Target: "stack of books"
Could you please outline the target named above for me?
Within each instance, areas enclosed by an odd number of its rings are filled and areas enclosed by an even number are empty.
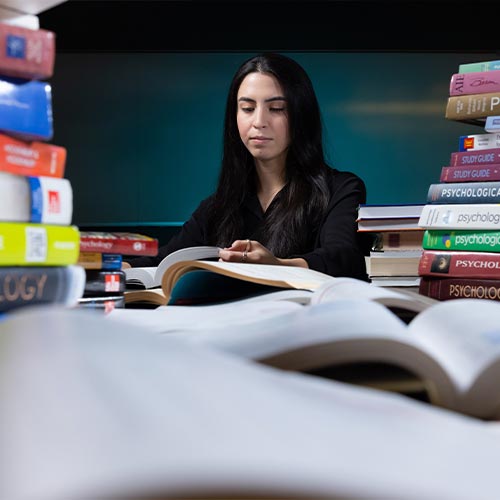
[[[419,265],[419,272],[421,276],[420,293],[439,300],[466,298],[500,300],[500,136],[494,132],[459,136],[457,151],[451,152],[449,165],[442,167],[439,181],[430,185],[425,206],[418,224],[425,229],[423,244],[424,250]],[[458,72],[451,76],[450,89],[445,118],[485,127],[487,119],[500,111],[500,69],[496,69],[500,61],[486,61],[461,65]]]
[[[0,22],[0,314],[20,307],[39,304],[55,304],[75,305],[83,292],[85,277],[83,269],[76,264],[79,251],[79,229],[71,224],[73,205],[72,186],[64,176],[67,149],[49,143],[53,136],[53,125],[51,101],[51,86],[45,81],[53,75],[55,52],[55,34],[49,30],[27,28],[19,25]]]
[[[102,309],[106,314],[117,308],[125,308],[126,277],[122,268],[123,256],[156,256],[159,244],[157,239],[145,235],[128,232],[80,231],[80,253],[77,262],[85,269],[86,277],[86,283],[83,295],[79,300],[79,307]]]
[[[363,204],[358,207],[358,231],[371,235],[373,244],[369,255],[365,257],[368,275],[372,283],[379,286],[392,286],[418,287],[420,279],[418,272],[418,265],[422,250],[423,229],[418,227],[419,218],[424,204]]]

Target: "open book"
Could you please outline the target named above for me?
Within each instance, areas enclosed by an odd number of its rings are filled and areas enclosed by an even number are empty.
[[[279,321],[271,322],[269,318],[240,325],[236,328],[213,328],[186,330],[170,333],[168,337],[188,339],[193,343],[206,345],[275,367],[287,370],[315,373],[320,369],[368,363],[399,367],[410,373],[425,386],[430,403],[452,410],[484,419],[500,419],[500,392],[498,388],[500,376],[500,303],[476,299],[460,299],[438,302],[420,312],[407,324],[390,311],[387,307],[375,301],[356,298],[338,300],[298,308],[281,315]]]

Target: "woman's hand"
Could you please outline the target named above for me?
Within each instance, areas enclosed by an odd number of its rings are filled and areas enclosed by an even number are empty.
[[[231,246],[223,249],[219,252],[220,261],[233,262],[255,263],[273,265],[289,265],[299,267],[308,267],[307,262],[303,259],[299,258],[289,259],[282,259],[275,257],[273,253],[257,241],[248,239],[246,240],[237,240],[233,242]]]

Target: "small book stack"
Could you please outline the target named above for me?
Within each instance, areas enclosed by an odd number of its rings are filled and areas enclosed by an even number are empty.
[[[457,151],[451,152],[449,165],[442,167],[439,181],[430,185],[425,206],[422,212],[419,225],[425,229],[423,244],[424,250],[419,265],[419,272],[421,276],[420,293],[439,300],[466,298],[500,300],[500,135],[495,132],[460,136]],[[484,61],[459,65],[459,71],[451,76],[449,94],[445,118],[485,128],[488,119],[500,112],[500,61]]]
[[[158,239],[141,234],[126,232],[80,231],[80,250],[78,262],[85,270],[86,278],[86,283],[83,295],[79,300],[79,307],[84,307],[98,309],[103,309],[105,313],[110,313],[114,308],[125,308],[125,295],[126,285],[125,274],[122,270],[123,256],[155,256],[158,252]]]
[[[358,207],[358,231],[372,236],[373,244],[369,255],[365,257],[368,275],[372,283],[379,286],[385,286],[396,287],[400,286],[411,287],[418,287],[420,279],[418,272],[418,265],[422,250],[423,229],[418,227],[419,218],[424,204],[363,204]]]
[[[76,305],[83,292],[85,277],[83,269],[76,264],[79,251],[79,229],[71,224],[73,207],[72,188],[69,180],[64,178],[66,148],[48,143],[53,138],[53,126],[51,100],[51,87],[45,80],[52,76],[55,56],[55,34],[50,31],[22,26],[22,22],[7,23],[0,20],[0,314],[28,305],[53,304]],[[20,16],[15,20],[32,22],[37,16]]]

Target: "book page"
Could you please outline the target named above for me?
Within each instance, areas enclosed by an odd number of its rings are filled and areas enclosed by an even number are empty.
[[[164,274],[162,280],[162,287],[167,297],[169,297],[175,284],[181,275],[194,269],[205,269],[228,276],[240,278],[248,281],[287,288],[293,288],[311,290],[318,288],[322,283],[334,279],[330,276],[310,269],[291,266],[268,265],[262,264],[252,264],[225,262],[191,261],[179,262],[171,266]]]
[[[132,267],[123,269],[125,273],[127,285],[141,284],[145,286],[145,288],[152,288],[156,286],[160,286],[160,283],[156,283],[155,278],[156,267]]]
[[[500,303],[483,299],[455,299],[441,302],[418,315],[409,325],[409,332],[422,347],[432,354],[446,370],[452,379],[458,393],[457,402],[461,409],[476,416],[492,417],[500,405],[500,395],[497,389],[500,378]]]

